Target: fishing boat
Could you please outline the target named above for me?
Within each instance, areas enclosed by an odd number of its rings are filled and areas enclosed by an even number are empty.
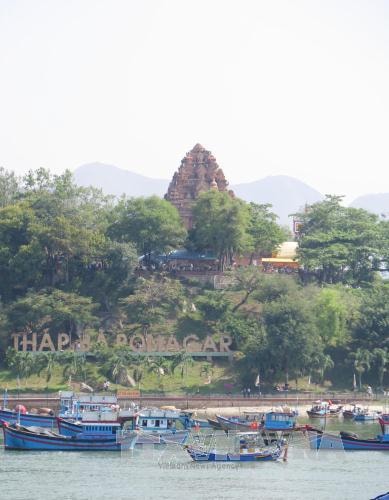
[[[342,414],[344,419],[353,419],[357,413],[363,408],[355,403],[353,404],[352,404],[347,408],[343,409]]]
[[[188,411],[181,411],[179,418],[179,420],[185,429],[192,429],[192,428],[196,429],[211,428],[211,425],[209,421],[205,419],[200,419],[194,416],[194,412]]]
[[[37,426],[45,428],[54,428],[56,421],[53,411],[53,415],[34,413],[29,413],[23,405],[17,405],[14,410],[9,409],[4,407],[0,409],[0,422],[15,423],[17,422],[24,426]]]
[[[110,411],[113,409],[119,409],[117,396],[112,394],[93,394],[75,393],[71,391],[59,391],[60,399],[60,408],[58,416],[69,419],[81,420],[84,412],[88,412],[97,411],[95,412]]]
[[[140,430],[137,445],[156,444],[184,444],[189,436],[189,429],[180,430],[176,428],[177,423],[180,419],[180,412],[177,410],[168,410],[156,408],[151,408],[149,409],[143,409],[137,412],[136,428]]]
[[[97,411],[110,411],[114,407],[118,410],[117,397],[113,395],[83,394],[78,394],[71,391],[59,391],[60,405],[59,416],[65,418],[73,420],[81,420],[84,412]],[[0,409],[0,421],[11,423],[18,423],[24,427],[35,426],[53,429],[56,425],[56,417],[54,411],[50,409],[42,409],[42,413],[27,411],[24,405],[18,404],[13,410],[6,407],[8,398],[6,392],[3,397],[3,405]]]
[[[115,412],[101,411],[103,412],[84,412],[81,421],[73,421],[61,418],[57,418],[60,433],[67,436],[79,436],[90,437],[94,439],[103,439],[109,434],[113,440],[122,430],[138,430],[137,445],[156,444],[156,445],[173,443],[184,444],[189,434],[189,430],[177,430],[175,421],[179,420],[179,412],[159,409],[147,409],[140,411],[128,409]]]
[[[115,440],[120,431],[126,430],[136,430],[136,413],[132,410],[112,411],[94,411],[84,412],[82,416],[82,420],[75,421],[57,417],[57,424],[59,433],[63,436],[88,438],[93,439],[110,439]]]
[[[378,420],[381,413],[377,411],[369,410],[369,408],[358,408],[358,409],[355,413],[354,417],[354,421],[364,422],[367,421],[373,421]]]
[[[343,405],[335,404],[331,401],[316,401],[312,406],[310,410],[307,410],[307,415],[308,413],[309,418],[323,418],[336,417],[340,416],[343,408]]]
[[[247,462],[270,461],[275,461],[279,459],[285,444],[280,442],[270,447],[264,445],[263,441],[258,433],[249,432],[247,433],[238,433],[235,437],[235,441],[233,450],[225,452],[214,448],[208,449],[204,446],[198,445],[186,445],[185,448],[192,459],[197,462]]]
[[[222,426],[221,425],[218,421],[218,420],[213,419],[209,418],[207,418],[207,420],[211,428],[215,430],[222,430]]]
[[[216,415],[217,420],[223,430],[228,431],[232,430],[237,431],[245,431],[256,430],[262,427],[264,422],[264,412],[251,412],[247,411],[243,412],[243,416],[237,416],[225,417],[220,415]]]
[[[98,439],[93,437],[77,436],[65,436],[45,428],[31,426],[27,427],[16,424],[3,423],[4,445],[5,449],[12,450],[59,451],[121,451],[134,448],[138,435],[136,431],[126,431],[126,434],[122,433],[118,434],[115,438],[109,437]]]
[[[379,435],[374,438],[368,439],[359,438],[357,434],[341,431],[338,435],[324,432],[320,430],[316,429],[314,430],[308,430],[309,441],[311,449],[320,450],[326,449],[338,450],[355,451],[359,450],[368,451],[374,450],[379,451],[389,451],[389,429],[386,429],[386,434]]]
[[[263,429],[269,431],[286,431],[295,429],[296,425],[296,420],[297,416],[296,412],[292,411],[288,409],[281,411],[271,411],[266,413],[263,425]]]

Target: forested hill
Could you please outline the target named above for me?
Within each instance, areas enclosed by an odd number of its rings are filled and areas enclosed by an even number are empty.
[[[249,387],[259,374],[266,383],[314,381],[321,385],[350,387],[355,374],[361,389],[366,382],[381,390],[388,387],[389,283],[383,280],[380,271],[389,266],[389,221],[365,210],[343,206],[341,197],[328,196],[299,213],[298,258],[299,270],[249,265],[250,260],[271,254],[287,236],[268,206],[232,198],[228,193],[211,190],[200,195],[193,208],[193,228],[187,233],[177,210],[171,203],[156,196],[115,200],[95,189],[76,186],[69,171],[56,176],[43,169],[30,172],[22,179],[0,167],[0,360],[15,377],[26,379],[29,374],[46,373],[48,381],[53,366],[63,360],[66,364],[65,376],[86,382],[109,376],[111,380],[119,380],[118,374],[132,369],[138,380],[144,367],[127,337],[158,334],[181,342],[186,335],[194,335],[201,341],[210,335],[217,344],[225,333],[232,338],[235,357],[228,371],[235,384]],[[183,278],[177,272],[153,258],[183,247],[200,256],[212,253],[212,265]],[[185,367],[192,362],[191,353],[184,350],[174,358],[153,360],[146,369],[155,370],[160,384],[162,376],[181,366],[185,387]],[[86,371],[85,356],[74,348],[86,335],[96,343],[95,364]],[[226,288],[221,290],[199,281],[196,273],[226,277]],[[36,357],[12,349],[24,333],[29,336],[16,347],[31,348],[44,345],[46,352]],[[61,337],[62,354],[51,353],[48,334]],[[112,345],[118,335],[127,345]],[[101,331],[109,344],[101,343]]]

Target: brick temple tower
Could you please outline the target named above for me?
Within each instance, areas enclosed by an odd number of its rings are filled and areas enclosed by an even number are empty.
[[[165,199],[171,202],[178,210],[182,218],[187,229],[192,228],[192,209],[198,196],[203,192],[214,189],[223,192],[229,192],[233,197],[233,192],[227,189],[228,183],[221,168],[217,164],[215,157],[200,144],[196,144],[193,149],[186,154],[182,161],[178,171],[175,172],[166,194]]]

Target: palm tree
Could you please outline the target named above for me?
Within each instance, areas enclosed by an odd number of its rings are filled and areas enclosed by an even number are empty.
[[[334,363],[331,357],[327,354],[317,352],[311,360],[311,368],[319,377],[321,383],[323,383],[325,371],[334,367]],[[309,375],[309,380],[310,382],[311,375]]]
[[[187,375],[188,367],[193,365],[194,362],[192,357],[189,353],[185,351],[181,351],[175,355],[172,361],[171,367],[174,374],[175,369],[179,367],[181,368],[181,378],[184,378],[184,375]]]
[[[126,384],[128,376],[128,359],[127,352],[118,350],[113,353],[108,360],[106,366],[109,372],[116,383],[122,383]]]
[[[10,350],[7,354],[7,358],[8,366],[17,374],[18,378],[25,378],[25,384],[27,384],[27,379],[33,372],[36,365],[35,361],[34,354],[30,352],[17,352],[11,353]]]
[[[169,372],[169,362],[163,357],[155,357],[153,358],[148,358],[147,361],[148,366],[148,370],[156,374],[160,381],[161,377]]]
[[[377,364],[378,374],[379,387],[382,389],[383,385],[383,381],[385,372],[387,371],[386,367],[389,362],[389,354],[387,350],[388,349],[379,348],[377,348],[373,350],[373,356]]]
[[[63,375],[64,379],[72,378],[81,376],[84,382],[86,378],[86,357],[85,353],[79,352],[70,352],[65,355],[61,361],[64,365],[63,371]]]
[[[58,363],[58,358],[57,353],[53,352],[43,352],[42,355],[41,362],[38,373],[38,376],[40,376],[42,371],[46,371],[46,383],[50,382],[55,367]]]
[[[370,369],[370,367],[371,353],[367,350],[362,348],[358,348],[354,356],[355,356],[354,366],[355,370],[358,374],[359,380],[359,389],[362,390],[362,374]]]

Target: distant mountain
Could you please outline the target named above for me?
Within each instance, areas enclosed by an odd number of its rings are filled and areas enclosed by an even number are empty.
[[[135,197],[157,195],[162,197],[166,193],[169,182],[168,180],[151,178],[122,169],[112,165],[96,162],[86,164],[79,167],[74,171],[74,177],[76,184],[87,187],[91,186],[102,189],[105,194],[110,194],[118,196],[125,194]]]
[[[252,201],[258,203],[270,203],[272,206],[272,211],[277,214],[279,218],[278,222],[283,225],[290,225],[291,221],[290,214],[300,211],[306,204],[311,204],[321,200],[324,198],[322,194],[298,179],[292,177],[281,175],[270,176],[260,180],[248,183],[238,184],[231,187],[237,196],[247,201]]]
[[[278,215],[278,222],[283,225],[290,225],[291,221],[288,215],[298,211],[306,204],[311,204],[324,198],[320,193],[303,182],[291,177],[279,175],[267,177],[261,180],[248,183],[232,185],[231,188],[237,196],[246,201],[251,201],[259,203],[271,203],[272,211]],[[83,165],[77,168],[74,172],[75,182],[81,186],[93,186],[102,189],[104,193],[119,196],[124,193],[129,196],[150,196],[154,194],[162,197],[167,191],[169,180],[151,178],[122,169],[115,166],[96,162]]]
[[[389,193],[378,193],[376,194],[370,194],[361,196],[355,199],[349,206],[357,208],[362,208],[366,210],[377,214],[385,217],[389,217]]]

